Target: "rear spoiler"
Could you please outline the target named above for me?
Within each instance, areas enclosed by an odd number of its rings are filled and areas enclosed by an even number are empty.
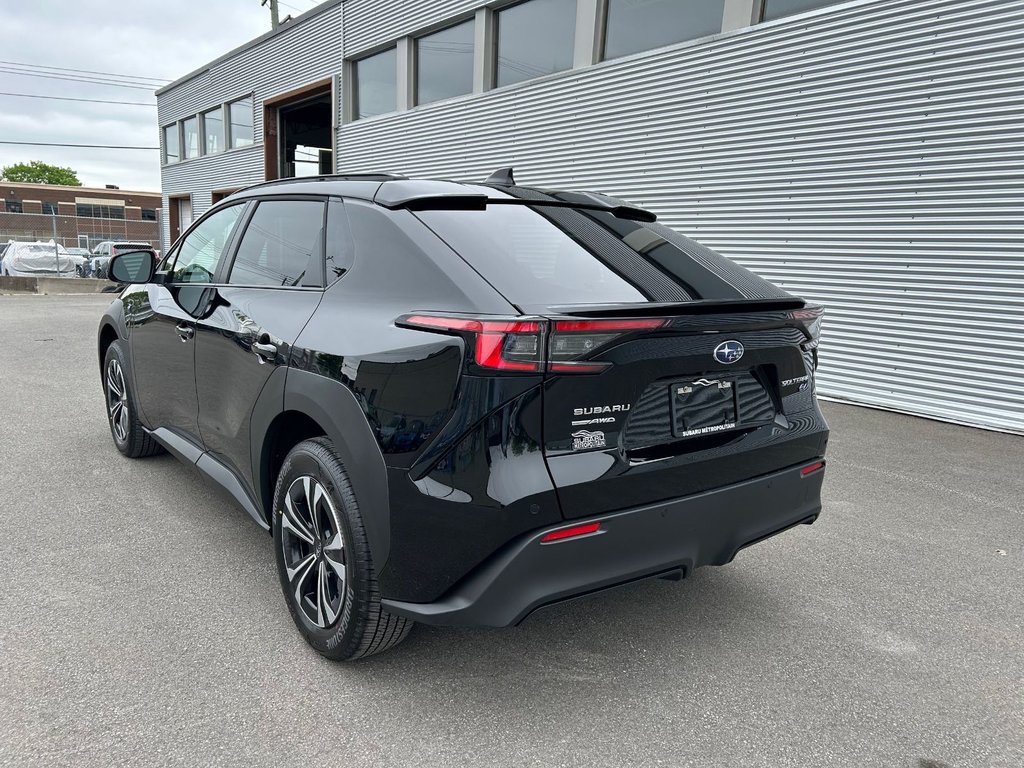
[[[593,304],[570,306],[548,306],[542,311],[535,306],[528,309],[538,314],[553,314],[584,317],[646,317],[650,316],[665,317],[680,315],[695,315],[752,311],[762,312],[791,310],[804,308],[806,304],[805,300],[793,297],[788,299],[773,298],[769,299],[706,300],[698,300],[682,302],[665,302],[610,304]]]
[[[595,202],[580,202],[557,200],[534,200],[515,198],[496,198],[481,194],[471,194],[452,193],[448,194],[412,195],[405,197],[383,197],[378,194],[374,199],[376,203],[391,210],[402,209],[413,211],[444,210],[458,210],[483,211],[490,205],[515,205],[537,207],[551,207],[598,211],[608,213],[618,218],[651,223],[657,220],[656,214],[638,207],[624,204],[615,205],[598,202],[596,198],[589,198]]]

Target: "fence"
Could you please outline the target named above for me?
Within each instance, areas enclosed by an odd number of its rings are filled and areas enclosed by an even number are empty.
[[[145,242],[159,248],[161,227],[162,209],[156,209],[156,219],[100,218],[58,215],[43,213],[26,213],[0,212],[0,243],[6,243],[10,240],[19,241],[53,241],[67,248],[77,247],[93,250],[98,243],[105,241]]]

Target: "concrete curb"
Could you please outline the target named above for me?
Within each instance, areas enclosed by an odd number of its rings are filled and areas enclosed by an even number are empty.
[[[0,278],[0,294],[28,294],[47,295],[115,293],[119,290],[118,285],[108,280],[84,278],[15,277],[4,276]]]

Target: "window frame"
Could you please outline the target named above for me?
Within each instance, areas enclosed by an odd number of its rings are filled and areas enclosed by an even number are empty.
[[[177,121],[162,126],[161,130],[162,150],[161,150],[163,165],[172,165],[182,162],[182,132],[181,121]],[[172,161],[168,159],[167,148],[167,131],[173,127],[177,142],[177,159]]]
[[[350,66],[351,110],[351,118],[349,122],[355,122],[362,119],[370,119],[384,115],[394,114],[399,111],[399,84],[402,79],[399,75],[398,41],[392,45],[372,52],[355,59],[350,60]],[[394,84],[395,98],[394,109],[361,118],[359,111],[359,64],[389,52],[394,52],[395,62],[395,80]]]
[[[221,105],[224,110],[225,144],[225,152],[244,149],[256,145],[255,124],[255,96],[250,93],[225,102]],[[232,128],[232,120],[231,115],[232,107],[245,101],[249,102],[250,131],[249,135],[250,143],[234,146],[235,137]]]
[[[180,121],[181,129],[181,152],[182,162],[192,160],[203,156],[203,135],[201,129],[199,112],[184,118]],[[186,124],[190,121],[195,121],[197,145],[197,154],[186,156],[187,149],[186,132]]]
[[[421,33],[412,38],[411,73],[412,81],[411,85],[412,107],[416,107],[439,103],[452,99],[463,98],[474,94],[474,88],[473,84],[476,78],[476,41],[475,16],[470,16],[466,18],[451,20],[444,25]],[[428,101],[422,101],[420,91],[420,44],[424,39],[469,24],[472,29],[472,48],[470,52],[470,89],[462,93],[450,95]],[[495,55],[496,46],[492,45],[490,55]]]
[[[209,284],[226,287],[251,289],[323,292],[327,288],[326,281],[326,249],[329,203],[332,196],[305,194],[276,194],[272,195],[263,195],[246,200],[247,210],[243,212],[228,248],[227,257],[224,261],[223,272],[219,266],[216,276],[217,282]],[[228,282],[237,257],[239,245],[260,203],[272,201],[299,201],[301,200],[314,201],[322,204],[323,209],[322,224],[324,235],[320,256],[321,286],[287,286],[234,283]]]
[[[227,127],[224,119],[225,111],[225,104],[218,104],[203,111],[198,115],[201,151],[200,156],[223,154],[226,150]],[[218,110],[221,114],[221,129],[219,138],[221,145],[220,149],[213,151],[209,151],[208,141],[209,135],[207,131],[207,115]]]
[[[674,46],[691,44],[695,41],[723,33],[720,21],[718,30],[693,37],[688,37],[672,42],[644,48],[609,58],[607,48],[608,35],[612,0],[600,0],[598,27],[597,63],[602,63],[627,59],[632,56],[641,56],[657,50]],[[763,14],[763,0],[754,0],[760,5],[757,9],[757,19]],[[723,5],[729,1],[723,0]],[[839,3],[843,0],[835,0]]]
[[[575,39],[578,32],[576,25],[578,21],[578,8],[580,0],[574,2],[573,22],[574,36],[568,43],[569,63],[568,67],[538,75],[532,75],[511,83],[498,84],[500,58],[499,60],[501,30],[500,17],[502,13],[520,6],[528,4],[534,0],[512,0],[492,8],[489,21],[490,29],[490,43],[486,55],[490,60],[490,81],[488,85],[490,89],[515,87],[531,81],[564,73],[576,69],[575,62]],[[608,0],[599,0],[598,25],[602,28],[601,43],[603,48],[603,26],[606,15],[605,8]]]

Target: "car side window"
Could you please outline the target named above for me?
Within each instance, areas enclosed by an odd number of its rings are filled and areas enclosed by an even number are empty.
[[[323,287],[324,235],[324,202],[315,200],[266,200],[259,203],[247,226],[240,242],[228,282],[239,285],[285,287]]]
[[[210,283],[214,281],[214,275],[245,205],[234,205],[215,212],[204,219],[185,237],[177,251],[177,256],[170,272],[172,281],[184,283]]]
[[[328,218],[326,248],[326,281],[328,285],[333,283],[352,267],[354,259],[355,247],[346,208],[340,200],[331,199],[328,206]]]

